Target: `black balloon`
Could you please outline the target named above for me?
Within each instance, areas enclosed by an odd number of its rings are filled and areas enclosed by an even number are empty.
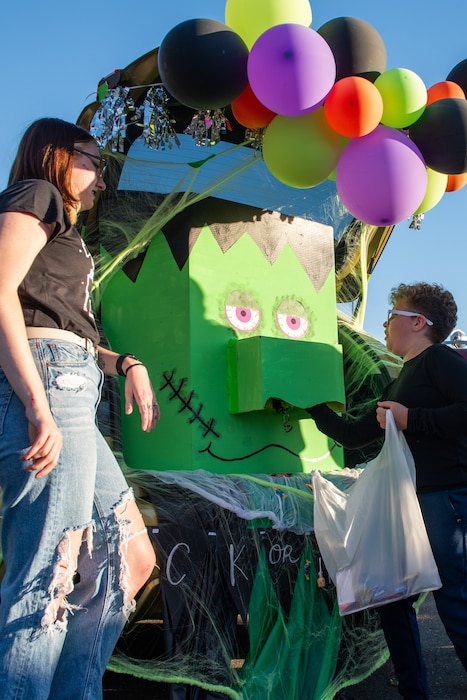
[[[336,81],[348,76],[359,76],[367,78],[373,82],[386,68],[387,57],[385,45],[379,33],[368,23],[360,19],[349,17],[339,17],[331,20],[322,25],[318,32],[328,43],[334,55],[337,70]]]
[[[409,128],[409,136],[421,151],[427,165],[434,170],[447,174],[459,174],[467,172],[467,100],[456,98],[446,98],[434,102],[428,105],[420,118]]]
[[[460,86],[463,90],[467,96],[467,59],[465,59],[459,63],[451,70],[446,79],[447,80],[454,82]]]
[[[181,23],[170,30],[161,43],[158,54],[158,66],[162,81],[168,92],[180,103],[200,110],[222,108],[229,104],[241,94],[248,82],[247,71],[248,48],[239,35],[222,23],[208,19],[192,19]]]

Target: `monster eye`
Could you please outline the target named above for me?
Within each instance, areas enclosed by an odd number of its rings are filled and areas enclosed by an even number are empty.
[[[260,314],[259,310],[241,306],[237,306],[226,304],[225,307],[225,314],[231,326],[240,331],[247,332],[254,330],[258,326],[260,319]]]
[[[293,299],[283,300],[276,313],[276,317],[277,323],[280,329],[287,337],[295,339],[304,337],[308,331],[310,324],[308,316],[305,309],[301,303]]]
[[[309,321],[298,316],[282,314],[278,313],[276,318],[279,326],[283,333],[289,337],[294,338],[300,338],[304,336],[308,330],[309,326]]]

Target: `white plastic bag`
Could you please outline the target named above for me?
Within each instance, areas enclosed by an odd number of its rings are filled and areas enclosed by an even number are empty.
[[[370,461],[347,491],[341,491],[317,470],[313,474],[314,510],[314,530],[323,560],[330,576],[336,586],[340,614],[344,615],[367,608],[378,606],[422,592],[441,588],[441,583],[429,542],[415,489],[415,468],[413,458],[403,434],[398,432],[391,411],[387,411],[385,442],[377,458]]]

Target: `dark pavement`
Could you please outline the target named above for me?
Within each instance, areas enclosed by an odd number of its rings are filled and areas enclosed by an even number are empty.
[[[419,611],[418,618],[425,660],[427,667],[431,696],[431,700],[467,700],[467,673],[458,659],[438,617],[432,594],[429,594]],[[393,677],[392,666],[390,660],[369,678],[360,684],[347,688],[341,700],[401,700],[397,688],[390,684]]]
[[[467,675],[458,659],[438,617],[432,595],[429,594],[418,615],[431,692],[431,700],[467,700]],[[104,700],[132,700],[136,697],[140,700],[169,700],[167,689],[160,685],[131,677],[107,673],[104,679]],[[391,681],[393,677],[391,662],[387,663],[366,680],[348,688],[339,695],[339,700],[400,700],[400,696]]]

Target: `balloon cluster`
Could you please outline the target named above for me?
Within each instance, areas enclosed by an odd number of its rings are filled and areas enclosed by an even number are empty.
[[[380,226],[392,225],[435,206],[446,191],[457,190],[467,183],[467,59],[453,69],[446,80],[427,88],[419,76],[410,70],[402,68],[386,69],[386,50],[380,34],[365,21],[350,17],[333,18],[316,31],[311,28],[312,13],[308,0],[226,0],[225,24],[209,19],[188,20],[174,27],[163,39],[158,54],[159,73],[166,89],[178,102],[199,110],[211,110],[230,106],[235,119],[248,129],[263,129],[262,151],[266,167],[280,181],[295,188],[308,188],[335,177],[338,195],[350,213],[364,222]]]

